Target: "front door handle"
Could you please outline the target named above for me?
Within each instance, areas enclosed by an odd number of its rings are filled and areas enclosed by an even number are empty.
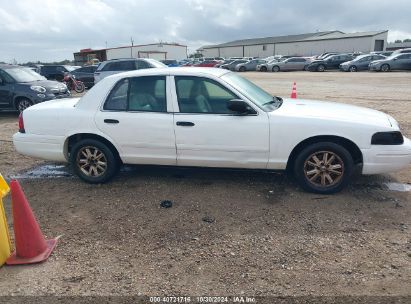
[[[189,127],[196,125],[192,122],[182,121],[177,121],[176,125],[179,126],[191,126]]]
[[[120,122],[118,120],[114,119],[104,119],[104,123],[113,124],[117,124]]]

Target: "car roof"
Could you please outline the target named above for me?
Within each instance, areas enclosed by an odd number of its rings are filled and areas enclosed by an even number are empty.
[[[124,72],[108,76],[109,77],[121,79],[121,78],[137,76],[143,76],[166,75],[177,75],[175,76],[184,75],[199,75],[220,77],[226,74],[231,72],[224,69],[215,68],[195,67],[180,67],[170,68],[166,67],[164,68],[159,68],[143,69]]]
[[[16,65],[6,64],[0,64],[0,69],[4,69],[17,68],[22,68],[23,66]],[[26,66],[25,68],[27,68]]]

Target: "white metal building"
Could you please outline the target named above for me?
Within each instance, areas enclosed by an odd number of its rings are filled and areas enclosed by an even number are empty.
[[[96,58],[100,61],[123,58],[153,58],[159,60],[170,59],[181,60],[187,58],[187,46],[174,43],[157,43],[153,44],[137,45],[95,50],[91,49],[83,49],[73,54],[76,65],[83,65],[90,62],[90,59]]]
[[[174,43],[159,43],[155,44],[137,45],[131,46],[112,48],[106,49],[107,60],[113,59],[134,57],[135,58],[151,58],[159,60],[171,59],[180,60],[187,58],[187,46]]]
[[[197,50],[206,57],[258,57],[262,58],[277,55],[311,56],[320,54],[324,52],[362,52],[367,53],[373,51],[385,51],[387,44],[388,30],[382,31],[365,32],[349,33],[344,33],[340,31],[332,31],[273,37],[238,40],[220,44],[205,46]]]

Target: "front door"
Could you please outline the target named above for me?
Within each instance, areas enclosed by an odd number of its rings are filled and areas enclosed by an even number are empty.
[[[108,96],[102,109],[96,114],[95,119],[96,124],[100,130],[110,138],[120,150],[121,159],[126,163],[139,164],[176,165],[176,152],[173,119],[173,115],[172,110],[168,111],[167,104],[166,76],[142,76],[138,77],[125,78],[119,81]]]
[[[176,106],[180,109],[174,116],[177,152],[177,164],[183,166],[227,167],[240,168],[266,168],[269,155],[269,130],[268,115],[253,105],[248,104],[255,110],[255,114],[241,116],[235,114],[227,108],[227,102],[233,99],[237,99],[240,97],[218,81],[205,77],[187,76],[174,76],[176,92],[174,97],[177,101]]]
[[[14,87],[14,82],[12,78],[6,73],[2,70],[0,70],[0,108],[10,108],[12,104],[13,95]]]

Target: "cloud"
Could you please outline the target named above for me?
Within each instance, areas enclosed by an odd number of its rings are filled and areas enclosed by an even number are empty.
[[[162,0],[67,0],[63,1],[51,0],[22,0],[16,1],[0,0],[0,61],[10,62],[15,58],[19,63],[31,60],[52,61],[73,58],[73,53],[83,48],[103,48],[107,44],[110,48],[130,44],[131,36],[136,44],[152,43],[160,41],[177,42],[188,45],[191,51],[203,45],[224,42],[239,39],[303,33],[321,30],[341,30],[346,32],[390,29],[389,40],[402,39],[411,37],[409,26],[409,14],[411,3],[407,0],[393,0],[389,2],[376,2],[372,0],[348,0],[342,1],[314,0],[310,1],[266,0],[176,0],[172,1]]]

